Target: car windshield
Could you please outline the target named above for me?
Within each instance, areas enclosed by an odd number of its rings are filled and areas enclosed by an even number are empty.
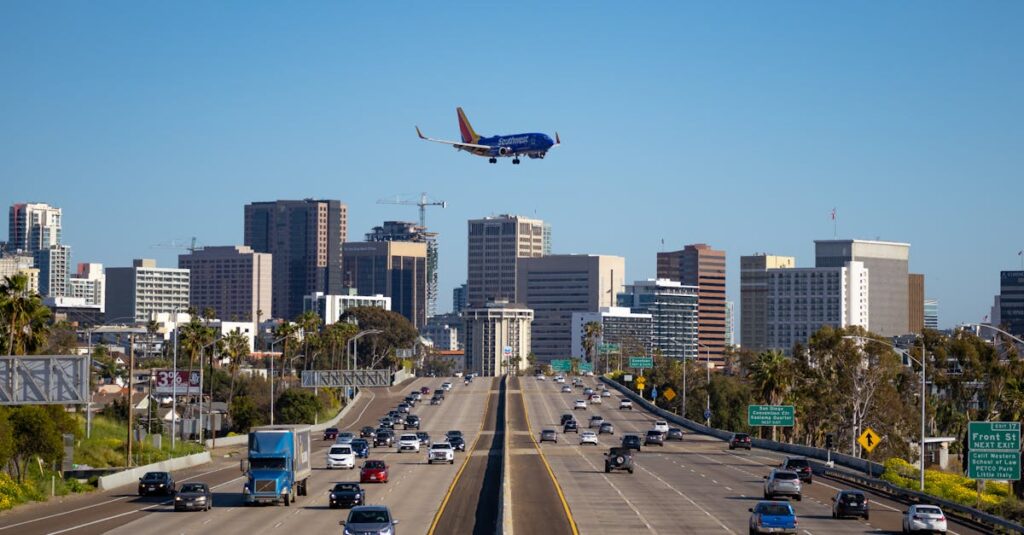
[[[180,488],[180,492],[185,493],[205,493],[207,487],[203,484],[197,483],[189,483],[184,485]]]
[[[166,477],[164,473],[156,472],[151,472],[144,475],[143,479],[149,481],[163,481]]]
[[[464,434],[460,431],[456,430],[452,430],[447,432],[448,437],[449,436],[458,436],[460,437]]]
[[[355,510],[351,511],[348,520],[347,524],[359,524],[382,523],[386,523],[390,521],[388,512],[382,509],[376,510]]]
[[[373,460],[375,461],[367,461],[364,466],[364,468],[375,469],[381,469],[385,468],[385,461]]]
[[[935,507],[923,507],[919,506],[916,510],[916,514],[924,514],[941,515],[942,513],[940,509]]]
[[[770,503],[768,504],[759,504],[757,507],[756,512],[764,515],[787,516],[792,515],[789,505]]]
[[[352,483],[339,483],[335,485],[333,490],[337,492],[351,491],[355,492],[359,491],[359,485]]]
[[[351,448],[343,446],[336,446],[331,448],[330,453],[335,455],[342,454],[351,454]]]
[[[809,466],[808,460],[804,459],[788,459],[787,466],[791,468],[803,468]]]
[[[797,474],[790,472],[777,472],[774,477],[775,479],[780,480],[794,480],[798,478]]]
[[[352,441],[352,447],[357,448],[364,448],[368,447],[368,442],[364,439],[356,439]]]
[[[407,441],[418,441],[418,437],[414,434],[405,434],[401,436],[400,440]]]
[[[748,438],[748,435],[744,434],[736,434],[734,438],[737,440],[744,440]]]
[[[285,469],[285,458],[252,458],[250,461],[250,466],[252,470],[267,469]]]
[[[431,449],[450,449],[451,445],[447,443],[436,443],[431,446]]]
[[[335,428],[327,428],[325,431],[329,433],[337,433],[339,429]]]
[[[844,493],[841,499],[843,502],[852,504],[854,503],[858,504],[864,502],[864,495],[859,493]]]

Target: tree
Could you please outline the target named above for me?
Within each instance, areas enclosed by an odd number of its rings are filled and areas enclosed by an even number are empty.
[[[8,467],[11,460],[13,459],[15,450],[15,444],[13,436],[13,429],[9,417],[11,410],[6,407],[0,406],[0,467]]]
[[[602,336],[602,325],[600,322],[592,321],[586,323],[584,326],[584,337],[582,342],[585,358],[589,359],[589,362],[594,363],[596,369],[596,359],[594,354],[596,347],[596,340]]]
[[[265,424],[264,416],[265,412],[260,410],[254,401],[250,398],[246,396],[239,396],[235,398],[229,406],[231,418],[231,427],[234,432],[244,433],[248,432],[251,428]]]
[[[51,326],[48,334],[43,345],[43,354],[58,355],[67,355],[72,354],[77,347],[78,343],[77,331],[70,323],[62,320]]]
[[[223,346],[223,354],[227,356],[229,360],[228,369],[231,376],[229,391],[227,399],[227,405],[231,407],[232,402],[235,391],[235,384],[239,368],[242,361],[249,356],[249,352],[248,339],[237,329],[227,334],[222,340]]]
[[[33,353],[43,345],[49,328],[50,310],[42,304],[41,297],[37,294],[28,294],[28,277],[20,273],[12,276],[5,276],[0,287],[0,325],[4,330],[4,339],[8,355]]]
[[[365,357],[366,353],[362,352],[362,361],[371,368],[382,367],[392,367],[396,364],[395,349],[412,347],[420,335],[415,328],[405,317],[400,314],[375,307],[354,307],[347,310],[341,317],[342,322],[355,319],[360,330],[381,330],[380,334],[368,335],[359,341],[360,347],[367,345],[372,348],[369,359]]]
[[[314,311],[306,311],[300,315],[296,322],[301,330],[302,334],[304,350],[303,351],[303,369],[307,370],[311,369],[311,364],[316,358],[310,353],[311,347],[315,351],[319,348],[320,342],[319,338],[320,327],[323,323],[319,315]]]
[[[280,394],[275,404],[276,420],[283,424],[313,424],[317,414],[321,408],[321,403],[312,393],[304,389],[290,388]]]
[[[777,405],[789,391],[792,385],[793,377],[793,371],[791,363],[781,352],[775,351],[761,352],[751,364],[749,376],[754,391],[761,401],[769,405]],[[772,440],[776,439],[776,428],[772,426]]]
[[[188,324],[182,325],[180,329],[181,338],[179,343],[181,351],[189,356],[189,375],[191,376],[195,369],[197,359],[206,353],[206,348],[212,344],[215,339],[215,333],[214,329],[207,326],[193,314]]]
[[[14,459],[17,470],[19,482],[23,482],[26,474],[29,461],[37,456],[48,464],[59,461],[63,455],[62,439],[58,426],[43,407],[35,405],[25,405],[17,408],[11,413],[9,418],[14,441]]]

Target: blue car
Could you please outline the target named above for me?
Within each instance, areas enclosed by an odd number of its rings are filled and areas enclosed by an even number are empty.
[[[368,440],[359,438],[360,439],[353,439],[350,445],[357,458],[367,458],[369,453],[369,445]]]
[[[749,523],[749,530],[750,534],[775,533],[786,533],[793,534],[797,533],[797,518],[794,510],[788,502],[780,501],[760,501],[754,508],[748,509],[752,513]]]

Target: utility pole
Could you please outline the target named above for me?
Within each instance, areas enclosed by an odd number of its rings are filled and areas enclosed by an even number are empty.
[[[126,462],[126,468],[130,468],[132,464],[131,461],[133,437],[133,403],[132,398],[134,383],[134,332],[129,336],[129,374],[127,403],[128,415],[127,449]]]

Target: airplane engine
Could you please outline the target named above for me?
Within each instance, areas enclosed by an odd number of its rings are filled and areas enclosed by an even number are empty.
[[[545,155],[544,153],[529,153],[528,156],[532,159],[543,159]]]
[[[503,156],[504,156],[508,155],[512,153],[512,149],[508,147],[498,147],[497,151],[498,155]]]

